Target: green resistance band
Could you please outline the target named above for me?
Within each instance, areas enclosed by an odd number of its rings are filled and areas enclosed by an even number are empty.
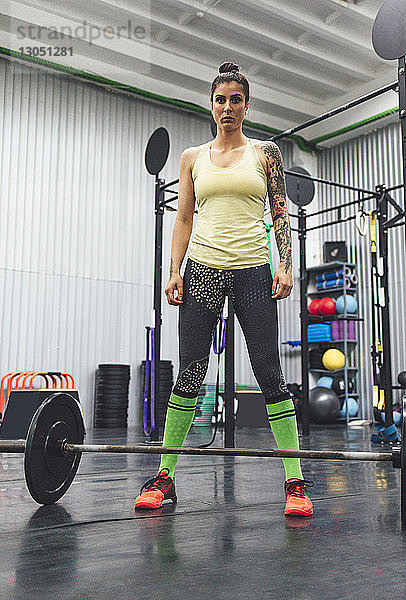
[[[268,241],[269,258],[270,262],[270,266],[272,277],[274,276],[273,266],[271,248],[271,242],[270,233],[272,229],[273,226],[274,225],[265,223],[265,225]]]

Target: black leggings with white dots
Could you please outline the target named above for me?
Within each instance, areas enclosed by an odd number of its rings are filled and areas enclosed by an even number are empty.
[[[182,397],[193,398],[197,396],[207,372],[211,345],[215,329],[221,315],[227,293],[228,294],[245,338],[253,372],[267,404],[280,402],[291,397],[286,385],[280,364],[278,337],[277,301],[272,298],[272,277],[269,263],[247,268],[230,270],[217,269],[200,264],[188,258],[183,278],[183,302],[179,307],[179,371],[173,393]]]

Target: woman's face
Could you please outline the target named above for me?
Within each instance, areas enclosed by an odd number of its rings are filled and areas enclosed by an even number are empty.
[[[241,84],[234,82],[227,82],[218,85],[214,92],[211,106],[213,117],[218,127],[226,131],[233,131],[241,127],[243,121],[248,107],[248,102],[246,105],[243,89]]]

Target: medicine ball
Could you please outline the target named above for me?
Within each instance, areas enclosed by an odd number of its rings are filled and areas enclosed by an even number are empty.
[[[395,425],[400,425],[401,421],[401,413],[397,411],[393,411],[393,420]],[[380,413],[382,421],[384,424],[385,422],[385,413],[383,412]]]
[[[333,298],[329,297],[323,297],[320,301],[318,308],[320,316],[321,315],[330,315],[335,314],[335,302]]]
[[[406,388],[406,371],[403,371],[398,374],[398,381],[399,385],[403,388]]]
[[[349,417],[353,417],[357,415],[358,409],[358,403],[354,398],[350,397],[348,399],[348,411]],[[344,400],[344,402],[339,414],[339,416],[345,418],[346,416],[346,410],[347,400]]]
[[[309,397],[310,417],[313,422],[323,424],[334,423],[338,417],[340,409],[340,403],[337,394],[332,390],[322,387],[315,387],[310,392]]]
[[[334,381],[332,377],[327,376],[323,376],[319,378],[316,383],[318,387],[322,387],[331,389]],[[335,389],[334,392],[335,390],[337,394],[337,392]]]
[[[313,315],[318,315],[319,313],[319,309],[320,299],[314,299],[310,304],[308,308],[310,314]]]
[[[345,381],[344,377],[335,377],[332,386],[330,387],[339,395],[345,393],[346,389],[345,388]],[[354,381],[348,377],[347,382],[348,390],[349,394],[354,392]]]
[[[332,348],[323,353],[322,362],[325,368],[329,370],[337,370],[343,368],[345,363],[345,356],[339,349]]]
[[[344,294],[346,295],[339,296],[336,301],[335,305],[337,314],[344,314],[346,306],[347,313],[353,314],[357,312],[357,301],[355,297],[349,294]]]

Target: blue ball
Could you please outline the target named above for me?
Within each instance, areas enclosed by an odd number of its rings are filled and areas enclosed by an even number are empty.
[[[333,378],[328,376],[323,376],[318,379],[316,384],[317,386],[331,389],[332,387],[333,382]]]
[[[345,310],[345,304],[348,314],[353,314],[357,312],[357,301],[355,297],[349,294],[345,294],[338,297],[336,301],[336,310],[337,314],[344,314]]]
[[[395,425],[400,425],[401,421],[401,413],[397,411],[393,411],[393,420]],[[385,413],[383,412],[381,412],[381,418],[384,424],[385,420]]]
[[[355,417],[358,411],[358,403],[354,398],[350,397],[348,399],[348,409],[349,417]],[[340,417],[345,418],[346,416],[346,400],[344,400],[344,402],[339,414]]]

